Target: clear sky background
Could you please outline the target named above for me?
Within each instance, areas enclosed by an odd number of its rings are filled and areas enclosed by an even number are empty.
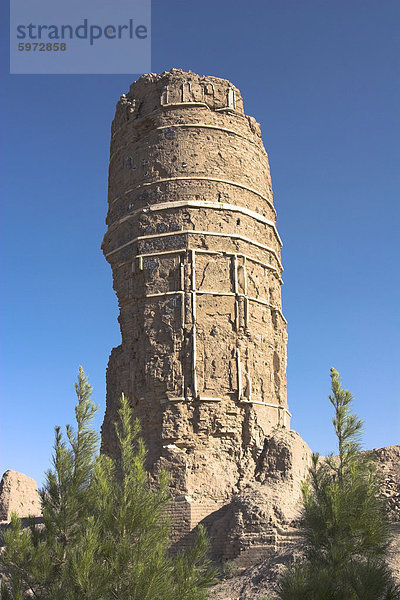
[[[264,143],[269,155],[279,231],[284,243],[282,257],[284,268],[283,309],[288,322],[288,402],[293,415],[292,425],[315,451],[325,454],[335,449],[328,397],[331,365],[340,371],[344,385],[355,395],[355,410],[365,422],[364,448],[371,448],[400,443],[399,244],[400,149],[399,0],[154,0],[152,6],[152,71],[159,72],[175,67],[230,79],[243,93],[246,112],[261,122]],[[1,282],[1,471],[11,468],[33,477],[40,483],[50,463],[54,425],[73,422],[74,384],[80,363],[89,375],[100,410],[96,424],[100,427],[105,407],[105,373],[110,349],[120,343],[117,302],[112,286],[111,271],[100,250],[105,224],[110,128],[117,100],[140,74],[117,76],[8,75],[8,3],[1,1]]]

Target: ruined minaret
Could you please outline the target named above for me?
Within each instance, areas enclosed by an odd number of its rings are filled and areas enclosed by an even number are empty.
[[[281,309],[281,241],[277,230],[268,160],[257,121],[244,114],[240,91],[226,80],[173,69],[160,75],[144,74],[119,101],[112,127],[107,228],[102,247],[106,258],[112,267],[114,286],[119,301],[122,344],[112,350],[107,373],[107,409],[102,431],[103,451],[113,454],[117,449],[113,426],[121,392],[129,396],[135,415],[140,419],[151,470],[165,465],[170,471],[176,500],[192,504],[192,525],[215,506],[225,503],[251,472],[266,435],[276,428],[289,428],[289,413],[286,398],[286,322]]]

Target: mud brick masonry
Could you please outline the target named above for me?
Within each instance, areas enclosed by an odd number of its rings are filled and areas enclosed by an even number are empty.
[[[272,581],[282,564],[298,550],[301,486],[311,462],[311,450],[291,426],[286,397],[286,323],[281,310],[281,243],[277,230],[267,155],[263,146],[258,122],[244,114],[241,93],[229,81],[174,69],[167,73],[143,75],[118,102],[112,128],[107,229],[102,246],[111,267],[120,308],[121,345],[112,350],[107,373],[107,406],[102,431],[102,452],[115,456],[119,452],[114,427],[122,391],[130,398],[134,415],[140,419],[148,453],[148,468],[152,478],[164,466],[171,475],[173,545],[177,550],[191,541],[195,526],[201,521],[207,528],[215,561],[232,560],[239,569],[261,563],[262,581]],[[0,485],[0,540],[9,523],[11,509],[22,518],[32,514],[40,518],[40,502],[34,481],[19,473],[7,470]],[[382,496],[386,497],[394,529],[393,568],[400,578],[398,555],[400,535],[400,445],[373,450],[382,479]],[[260,571],[250,570],[246,580],[237,582],[238,589],[252,589],[253,582],[262,595],[271,590],[260,591]],[[238,598],[229,581],[215,588],[211,598]]]
[[[228,81],[174,69],[161,75],[147,74],[131,85],[129,92],[119,100],[112,126],[107,225],[102,250],[111,267],[120,309],[121,345],[112,350],[107,372],[107,407],[102,432],[102,451],[112,455],[118,451],[114,429],[121,391],[129,397],[136,417],[140,418],[151,472],[165,466],[171,474],[176,537],[181,537],[205,517],[228,504],[246,481],[252,480],[267,437],[276,429],[289,428],[290,416],[286,399],[286,324],[281,305],[281,240],[277,231],[268,158],[261,139],[260,127],[254,118],[244,114],[241,92]]]
[[[148,453],[148,466],[151,478],[164,466],[171,475],[173,546],[177,550],[191,541],[195,526],[201,521],[207,528],[215,561],[233,560],[239,569],[259,564],[233,584],[231,579],[210,590],[210,599],[251,597],[268,594],[281,566],[299,551],[298,521],[301,504],[301,482],[306,478],[311,460],[311,449],[289,425],[290,415],[286,401],[286,323],[281,310],[281,243],[277,230],[267,155],[264,149],[258,123],[244,114],[241,93],[229,81],[174,69],[161,75],[145,74],[119,100],[112,129],[109,187],[108,229],[103,242],[104,253],[111,266],[120,308],[121,345],[112,350],[107,373],[107,406],[102,431],[102,452],[115,456],[118,451],[114,429],[121,392],[129,396],[135,416],[140,419]],[[400,445],[372,450],[382,477],[381,495],[386,499],[393,526],[392,569],[400,581]],[[34,481],[22,474],[7,470],[0,484],[0,546],[13,509],[23,519],[32,513],[41,522],[41,504]]]

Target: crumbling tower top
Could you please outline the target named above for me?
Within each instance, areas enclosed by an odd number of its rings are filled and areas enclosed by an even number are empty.
[[[175,107],[181,107],[189,102],[191,108],[207,107],[217,111],[233,111],[238,114],[244,114],[243,107],[243,101],[239,90],[227,80],[209,76],[200,76],[191,72],[185,72],[179,69],[171,69],[170,71],[159,74],[149,73],[142,76],[130,86],[129,92],[121,97],[121,112],[119,116],[117,107],[116,119],[121,117],[117,124],[114,120],[113,129],[125,121],[124,104],[130,114],[135,113],[144,118],[162,106],[171,109]]]

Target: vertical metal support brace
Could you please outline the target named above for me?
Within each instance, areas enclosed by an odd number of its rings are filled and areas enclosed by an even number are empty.
[[[238,291],[238,259],[237,254],[234,254],[233,257],[234,280],[235,305],[235,324],[236,330],[238,333],[239,329],[239,314]]]
[[[247,285],[247,265],[246,256],[244,256],[243,259],[243,266],[244,284],[244,294],[246,297],[248,292]]]
[[[236,350],[237,374],[237,378],[238,392],[238,398],[239,402],[241,400],[242,388],[241,367],[240,352],[240,351],[238,347]]]
[[[183,292],[184,290],[184,265],[181,261],[180,266],[180,288]]]
[[[185,294],[182,290],[182,292],[180,292],[181,302],[181,325],[182,329],[185,329],[185,314],[186,310],[185,303]]]
[[[192,334],[193,352],[192,356],[193,364],[193,390],[194,396],[196,399],[198,395],[197,374],[197,369],[196,365],[197,361],[197,351],[196,328],[196,293],[192,291],[192,305],[193,317]]]
[[[196,302],[196,291],[195,284],[196,286],[195,271],[195,250],[191,250],[191,265],[192,271],[191,276],[192,298],[192,314],[193,318],[192,331],[192,343],[193,347],[192,358],[193,384],[193,393],[195,398],[197,398],[198,394],[197,369],[196,365],[197,361],[197,351],[196,328],[197,309]]]
[[[251,401],[252,392],[252,388],[251,379],[249,374],[246,369],[245,375],[246,379],[247,391],[247,400],[250,401]]]
[[[246,256],[244,256],[243,259],[243,265],[244,287],[244,324],[245,330],[248,326],[249,312],[248,289],[247,272],[247,263]]]
[[[195,260],[195,250],[192,249],[191,252],[191,266],[192,270],[191,277],[191,287],[192,291],[196,292],[196,284],[195,267],[196,269]]]
[[[234,268],[234,293],[237,294],[238,292],[238,267],[237,263],[238,259],[237,254],[234,254],[233,256]]]
[[[180,279],[181,299],[182,303],[181,310],[181,324],[183,329],[185,328],[186,320],[186,307],[185,284],[185,265],[183,261],[182,263],[182,256],[180,259]]]

